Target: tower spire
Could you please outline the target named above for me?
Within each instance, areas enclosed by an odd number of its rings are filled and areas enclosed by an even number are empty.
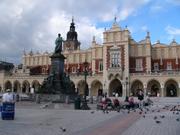
[[[114,23],[117,23],[117,16],[115,15],[114,19]]]
[[[74,16],[72,16],[72,23],[74,23]]]

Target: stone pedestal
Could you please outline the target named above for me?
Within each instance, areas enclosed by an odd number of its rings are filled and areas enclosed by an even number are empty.
[[[54,74],[58,76],[59,78],[64,72],[64,59],[65,59],[64,55],[63,55],[59,53],[54,53],[51,57],[51,67],[50,74],[53,74],[54,76]]]

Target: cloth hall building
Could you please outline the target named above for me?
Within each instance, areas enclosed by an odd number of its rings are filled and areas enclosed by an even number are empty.
[[[85,69],[84,62],[88,62],[87,70],[88,74],[87,78],[88,92],[90,96],[97,96],[98,92],[107,92],[108,96],[113,96],[114,93],[118,93],[119,96],[124,96],[132,94],[136,95],[140,89],[145,93],[149,93],[153,96],[155,96],[159,93],[162,97],[180,97],[180,45],[174,40],[168,45],[162,43],[158,41],[154,44],[151,43],[150,35],[148,31],[144,38],[144,39],[138,42],[133,39],[128,28],[121,28],[115,20],[111,27],[111,28],[103,32],[103,44],[98,44],[94,36],[89,49],[85,50],[80,49],[81,44],[78,40],[78,34],[75,30],[75,22],[72,20],[69,31],[63,45],[63,53],[66,58],[65,61],[65,71],[69,76],[76,89],[79,94],[84,94],[84,89],[86,85],[84,79],[84,71]],[[22,60],[22,65],[7,71],[3,68],[0,71],[0,89],[2,91],[8,88],[16,92],[29,93],[31,88],[38,89],[48,74],[51,64],[50,56],[53,54],[46,52],[41,54],[39,53],[33,53],[32,51],[28,53],[24,53]]]

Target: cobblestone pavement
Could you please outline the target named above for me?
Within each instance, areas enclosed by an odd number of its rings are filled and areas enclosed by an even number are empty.
[[[90,110],[86,111],[80,110],[73,110],[74,105],[59,104],[59,108],[53,109],[51,104],[49,109],[41,109],[41,105],[34,104],[30,103],[24,103],[26,102],[22,103],[18,103],[16,106],[16,111],[15,120],[0,120],[0,135],[62,135],[68,135],[92,126],[95,124],[99,123],[112,118],[119,115],[118,113],[114,112],[108,113],[110,114],[105,114],[101,111],[95,111]],[[66,128],[66,132],[62,132],[62,128]]]
[[[128,128],[122,135],[180,135],[180,98],[168,99],[170,98],[163,98],[159,100],[156,100],[154,108],[156,108],[156,110],[151,108],[151,113],[144,114],[141,115],[146,117],[142,117]],[[155,111],[152,112],[152,109],[153,110]]]
[[[112,111],[113,112],[104,113],[101,111],[95,111],[95,105],[90,105],[93,110],[84,111],[82,110],[73,110],[74,106],[73,104],[68,105],[64,104],[36,104],[29,102],[22,102],[16,104],[16,111],[15,120],[0,120],[0,135],[179,135],[180,131],[180,122],[176,119],[180,117],[177,110],[180,109],[180,105],[178,108],[177,104],[179,104],[179,98],[167,100],[163,98],[159,100],[155,99],[155,104],[151,107],[142,111],[138,109],[131,111],[130,113],[126,110],[121,111],[120,113]],[[49,105],[46,109],[42,109],[45,105]],[[174,105],[176,105],[176,110],[173,110]],[[62,129],[66,129],[65,133]]]
[[[136,112],[132,111],[128,114],[127,115],[127,111],[124,115],[113,118],[112,118],[106,123],[97,124],[96,127],[92,127],[91,129],[86,130],[76,133],[79,135],[131,135],[179,135],[180,131],[180,115],[179,113],[180,109],[179,98],[170,99],[166,98],[159,99],[155,98],[153,100],[155,101],[153,106],[147,108],[147,107],[142,110],[137,109]],[[176,107],[177,108],[173,109],[172,108]]]

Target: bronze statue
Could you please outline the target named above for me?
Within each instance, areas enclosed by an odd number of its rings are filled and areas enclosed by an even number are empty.
[[[60,33],[59,32],[58,36],[55,41],[56,46],[55,49],[55,53],[61,53],[62,51],[62,46],[63,38],[62,38]]]

